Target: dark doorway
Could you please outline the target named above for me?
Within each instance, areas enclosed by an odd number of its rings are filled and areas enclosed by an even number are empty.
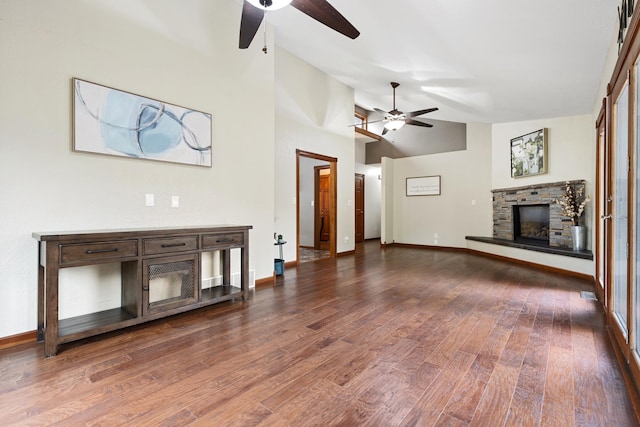
[[[333,219],[331,215],[330,184],[331,179],[329,166],[314,166],[315,188],[315,210],[314,245],[314,249],[328,249],[330,240],[330,230]]]
[[[359,243],[364,242],[365,238],[365,175],[356,173],[355,176],[355,243]]]

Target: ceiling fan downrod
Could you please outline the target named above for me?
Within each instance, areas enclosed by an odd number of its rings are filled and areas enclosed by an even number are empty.
[[[267,20],[266,19],[267,8],[272,5],[272,0],[260,0],[260,5],[261,3],[264,7],[263,16],[263,20]],[[265,55],[268,53],[267,44],[267,30],[266,28],[267,26],[265,21],[264,28],[264,35],[263,42],[264,44],[262,50]]]
[[[390,83],[393,89],[393,110],[396,111],[396,89],[400,84],[396,82],[392,82]]]

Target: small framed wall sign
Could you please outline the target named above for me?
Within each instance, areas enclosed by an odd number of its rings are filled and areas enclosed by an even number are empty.
[[[514,178],[524,177],[534,175],[543,174],[547,172],[547,146],[546,129],[540,129],[533,132],[511,139],[511,176]]]
[[[437,175],[438,176],[410,177],[406,178],[406,196],[424,196],[441,195],[441,176]]]

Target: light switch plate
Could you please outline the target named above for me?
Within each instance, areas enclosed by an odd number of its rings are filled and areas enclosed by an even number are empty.
[[[149,207],[153,207],[155,205],[155,201],[154,194],[145,194],[145,206]]]

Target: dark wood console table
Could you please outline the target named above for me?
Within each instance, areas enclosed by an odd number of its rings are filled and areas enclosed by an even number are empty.
[[[250,226],[222,225],[218,226],[197,226],[181,228],[149,228],[118,230],[59,232],[34,232],[33,237],[38,240],[39,252],[38,297],[38,341],[44,341],[44,353],[47,358],[56,354],[60,344],[119,329],[224,301],[232,300],[239,295],[245,302],[248,298],[249,259],[248,255]],[[59,319],[59,269],[101,264],[105,263],[119,263],[121,267],[121,302],[119,307],[66,319]],[[201,269],[202,253],[220,252],[220,265],[222,273],[222,284],[204,288],[201,283]],[[241,269],[240,289],[231,285],[231,249],[239,249]]]

